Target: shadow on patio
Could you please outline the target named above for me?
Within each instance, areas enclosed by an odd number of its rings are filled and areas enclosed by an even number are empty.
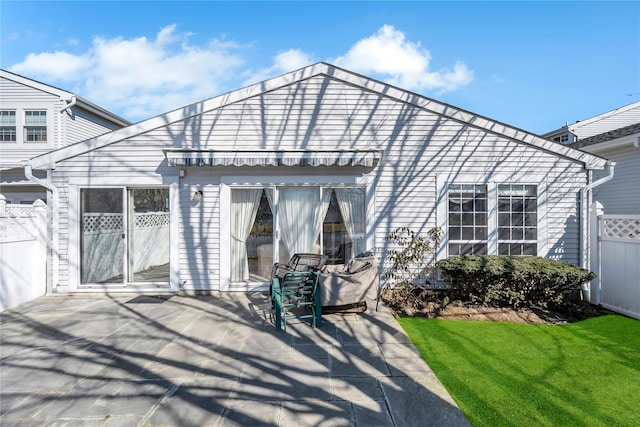
[[[290,323],[287,332],[276,332],[272,322],[270,304],[265,293],[226,293],[201,296],[163,295],[91,295],[45,296],[1,314],[0,423],[4,425],[43,425],[55,422],[88,425],[164,425],[168,426],[245,425],[368,425],[412,426],[421,425],[469,425],[466,420],[385,307],[360,314],[324,316],[324,325],[316,330],[306,323]]]

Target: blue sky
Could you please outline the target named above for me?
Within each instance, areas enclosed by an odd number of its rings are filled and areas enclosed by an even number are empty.
[[[535,133],[546,133],[568,122],[584,119],[640,100],[640,2],[414,2],[284,2],[208,1],[186,2],[139,2],[3,1],[0,5],[0,67],[73,92],[134,122],[320,61],[326,61]]]

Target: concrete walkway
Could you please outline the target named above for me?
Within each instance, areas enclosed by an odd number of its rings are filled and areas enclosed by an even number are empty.
[[[270,306],[265,293],[226,293],[203,296],[72,295],[42,297],[0,314],[0,425],[7,426],[338,426],[469,426],[468,422],[385,307],[375,311],[375,301],[363,315],[325,315],[323,326],[314,330],[308,323],[290,322],[287,332],[276,332],[272,322]]]

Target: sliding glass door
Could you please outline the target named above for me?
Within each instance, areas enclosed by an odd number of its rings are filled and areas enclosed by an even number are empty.
[[[230,225],[230,267],[232,283],[267,283],[270,279],[271,268],[274,262],[287,262],[294,253],[325,253],[331,263],[343,263],[365,250],[365,190],[359,187],[287,186],[261,188],[231,188]]]
[[[271,271],[274,260],[274,221],[272,193],[270,189],[231,189],[231,221],[230,240],[231,282],[269,282]]]
[[[81,241],[81,284],[104,284],[119,285],[156,282],[169,283],[169,250],[170,246],[169,225],[169,189],[86,188],[81,190],[81,222],[80,227]]]
[[[124,241],[125,235],[123,217],[124,200],[122,188],[101,188],[97,189],[81,189],[81,283],[123,283],[124,261]]]
[[[128,257],[127,282],[169,282],[169,257],[170,241],[169,230],[170,226],[169,215],[169,189],[130,189],[128,193]]]

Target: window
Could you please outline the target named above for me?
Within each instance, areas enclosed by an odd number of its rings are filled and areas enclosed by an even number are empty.
[[[25,142],[47,142],[47,119],[45,110],[37,110],[35,111],[25,111],[24,141]]]
[[[569,133],[564,133],[566,134],[559,135],[555,137],[553,137],[553,141],[566,144],[573,142],[570,139]]]
[[[520,185],[509,184],[498,186],[498,255],[537,255],[537,188],[533,185]]]
[[[0,110],[0,142],[16,142],[16,112],[11,110]]]
[[[448,255],[480,255],[489,254],[526,256],[538,254],[538,189],[536,185],[518,184],[449,184],[447,188],[448,192]]]
[[[487,186],[472,184],[450,184],[448,188],[449,220],[449,255],[456,255],[467,254],[480,255],[487,254],[488,221],[487,216]]]

